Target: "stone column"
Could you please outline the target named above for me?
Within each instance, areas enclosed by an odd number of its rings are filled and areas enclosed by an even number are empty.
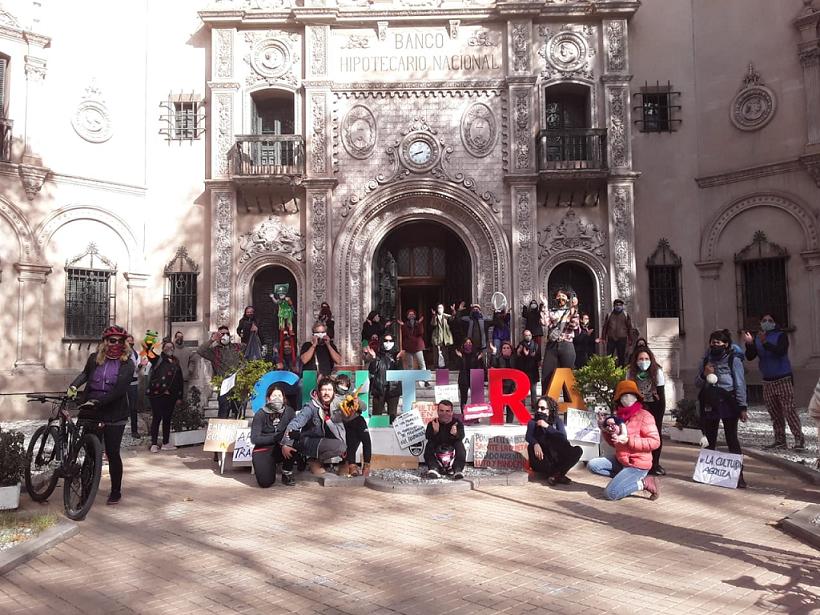
[[[36,264],[16,263],[14,267],[18,273],[19,288],[17,326],[17,347],[15,367],[44,367],[43,352],[43,327],[45,315],[44,309],[45,301],[44,293],[46,280],[52,270],[52,266]]]
[[[212,29],[211,34],[212,64],[211,69],[212,81],[207,82],[211,92],[210,117],[210,178],[227,178],[231,173],[229,155],[234,145],[237,128],[241,126],[241,113],[235,113],[234,109],[239,107],[237,96],[240,85],[236,80],[234,64],[234,47],[235,29]]]
[[[49,172],[43,165],[40,153],[40,142],[44,136],[39,135],[43,128],[43,115],[42,108],[44,104],[43,84],[46,74],[46,59],[30,55],[25,55],[24,60],[24,67],[26,78],[26,98],[23,128],[24,149],[18,170],[22,185],[29,200],[33,200],[40,191]],[[33,45],[37,44],[33,41],[29,41]]]
[[[636,266],[634,250],[634,186],[632,180],[614,181],[610,180],[608,187],[608,201],[610,212],[609,232],[611,261],[610,268],[612,279],[611,286],[614,298],[620,298],[625,302],[627,309],[633,313],[633,321],[638,311],[638,302],[635,292]]]
[[[209,331],[214,330],[220,325],[226,324],[230,327],[238,318],[233,304],[234,268],[234,246],[237,240],[236,234],[237,194],[229,182],[211,184],[211,247],[210,270],[211,287],[210,308]]]
[[[696,268],[698,269],[702,280],[701,289],[701,293],[703,297],[718,297],[720,292],[719,284],[720,270],[723,264],[722,260],[711,260],[709,261],[700,261],[695,263]],[[711,307],[711,313],[704,312],[702,316],[705,331],[712,331],[718,329],[719,315],[719,307],[717,301],[707,301],[702,303]]]
[[[125,325],[127,330],[132,333],[136,331],[143,331],[145,327],[145,290],[150,275],[145,273],[129,272],[124,272],[123,275],[127,282],[128,297],[127,314]],[[134,337],[139,340],[139,333]]]
[[[535,288],[540,287],[538,279],[537,230],[537,190],[534,178],[510,179],[510,202],[512,206],[512,261],[515,265],[512,269],[512,291],[509,301],[513,322],[513,332],[522,330],[519,322],[520,306],[538,296]]]
[[[679,320],[675,318],[648,318],[646,335],[647,341],[664,373],[666,381],[665,389],[666,407],[670,409],[674,408],[678,400],[684,397],[684,385],[680,378],[680,351]]]
[[[532,174],[537,171],[535,145],[535,140],[539,122],[536,109],[536,90],[534,86],[536,79],[532,72],[532,20],[514,20],[507,23],[507,33],[509,53],[507,73],[509,109],[509,119],[508,130],[510,134],[507,171],[509,175]]]
[[[794,23],[800,34],[801,40],[798,46],[798,52],[803,72],[804,90],[806,102],[807,142],[807,148],[814,146],[820,146],[820,107],[817,103],[820,98],[820,30],[820,10],[814,8],[809,1],[800,17],[796,19]]]
[[[307,291],[305,295],[309,305],[302,308],[310,311],[307,318],[307,327],[312,326],[312,321],[318,313],[322,302],[326,301],[334,307],[340,318],[348,317],[346,306],[335,306],[333,302],[334,297],[332,285],[332,240],[330,223],[333,180],[306,180],[306,251]]]
[[[820,250],[801,252],[808,275],[811,292],[811,297],[809,301],[811,321],[811,361],[813,366],[817,366],[820,361]]]

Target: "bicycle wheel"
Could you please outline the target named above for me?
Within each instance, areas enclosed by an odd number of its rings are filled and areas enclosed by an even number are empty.
[[[102,468],[102,448],[98,437],[91,433],[84,433],[78,442],[76,457],[72,459],[66,471],[66,476],[64,480],[64,505],[66,516],[73,520],[80,520],[84,519],[94,502],[99,486]]]
[[[26,489],[32,500],[39,502],[46,501],[54,491],[58,480],[57,470],[60,466],[61,462],[59,454],[59,429],[53,425],[43,425],[36,430],[29,444],[26,456],[26,465],[24,477]]]

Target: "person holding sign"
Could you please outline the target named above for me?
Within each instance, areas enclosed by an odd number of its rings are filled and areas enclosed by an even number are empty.
[[[428,468],[426,478],[440,478],[444,475],[449,475],[455,480],[463,479],[463,471],[466,461],[466,451],[463,441],[465,436],[464,425],[453,415],[453,403],[448,400],[443,400],[438,403],[437,414],[428,424],[426,430],[426,444],[424,454],[424,458]],[[451,467],[445,469],[439,457],[449,457],[455,456]]]
[[[661,432],[666,405],[665,398],[665,379],[663,370],[645,341],[638,340],[627,369],[627,379],[634,381],[637,385],[643,398],[643,406],[650,411],[655,418],[657,430]],[[665,470],[660,464],[660,459],[662,444],[652,452],[653,464],[650,474],[657,475],[665,475]]]
[[[308,459],[311,473],[318,475],[325,474],[323,464],[335,457],[344,457],[346,452],[346,438],[342,412],[339,407],[333,408],[332,403],[334,398],[335,388],[333,379],[324,375],[319,379],[315,393],[312,398],[288,424],[281,441],[283,457],[289,461],[297,450]],[[298,443],[294,442],[294,432],[299,432]]]
[[[254,446],[252,457],[252,462],[255,476],[260,487],[267,488],[274,484],[276,479],[276,467],[277,463],[282,463],[282,484],[288,486],[294,486],[293,467],[295,460],[292,456],[285,458],[282,450],[281,443],[287,427],[296,415],[295,410],[285,403],[285,391],[281,384],[277,383],[269,387],[266,394],[266,404],[254,416],[251,427],[251,442]]]
[[[353,391],[350,377],[346,374],[341,374],[336,377],[334,405],[342,411],[345,428],[345,433],[347,452],[345,462],[339,468],[339,475],[356,476],[362,475],[367,476],[370,468],[372,445],[367,423],[362,414],[366,409],[364,401],[360,399],[359,394],[365,386],[363,385]],[[363,466],[361,472],[356,461],[356,454],[360,445],[362,446],[362,454]]]
[[[708,441],[707,449],[716,450],[719,426],[722,421],[726,441],[730,453],[742,454],[740,443],[738,437],[738,421],[747,422],[747,409],[745,374],[741,356],[733,350],[731,336],[728,330],[718,330],[711,334],[709,340],[709,351],[703,359],[695,383],[699,390],[702,430]],[[746,488],[746,483],[741,470],[737,488]]]
[[[535,416],[527,424],[526,440],[528,445],[528,456],[530,467],[537,473],[545,477],[550,487],[559,484],[569,484],[573,481],[566,476],[567,472],[579,462],[584,450],[579,446],[572,446],[568,441],[564,425],[558,413],[558,403],[550,397],[542,397],[537,401]]]
[[[612,433],[602,429],[602,435],[615,449],[615,458],[601,457],[590,460],[587,465],[588,469],[596,474],[612,477],[604,492],[605,497],[610,500],[619,500],[639,491],[647,490],[652,501],[660,497],[659,479],[648,475],[652,465],[652,451],[660,446],[660,436],[656,426],[654,417],[641,405],[641,395],[636,383],[628,379],[617,383],[614,399],[617,406],[616,415],[626,423],[625,433]]]

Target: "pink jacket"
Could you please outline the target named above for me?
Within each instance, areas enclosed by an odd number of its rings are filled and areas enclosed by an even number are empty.
[[[625,466],[647,470],[651,469],[653,463],[651,452],[659,447],[661,442],[654,418],[648,411],[642,409],[626,421],[628,439],[627,444],[613,443],[618,462]]]

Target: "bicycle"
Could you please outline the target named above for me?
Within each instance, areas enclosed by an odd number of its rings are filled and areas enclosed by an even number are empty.
[[[83,520],[91,509],[99,487],[102,469],[102,445],[95,431],[99,426],[99,422],[81,419],[73,421],[68,410],[69,397],[63,396],[51,396],[43,394],[27,394],[28,402],[52,403],[52,414],[47,423],[36,430],[29,444],[26,456],[25,487],[33,501],[44,502],[52,495],[59,479],[63,479],[63,502],[66,516],[73,520]]]

